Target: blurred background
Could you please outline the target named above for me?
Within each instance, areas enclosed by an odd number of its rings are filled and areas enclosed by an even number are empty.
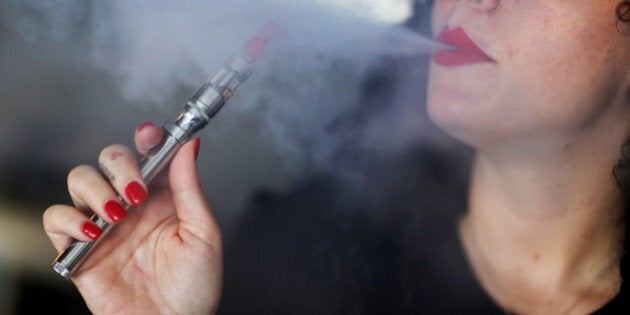
[[[41,228],[41,214],[49,205],[70,202],[66,189],[66,175],[76,164],[95,164],[100,149],[113,142],[132,146],[134,129],[143,122],[172,121],[203,78],[219,67],[222,59],[252,33],[247,29],[223,43],[216,40],[217,53],[203,62],[187,62],[181,67],[195,70],[162,74],[159,69],[179,66],[177,49],[171,56],[169,38],[168,22],[160,29],[160,19],[145,19],[165,38],[143,43],[142,49],[126,51],[124,41],[116,42],[116,37],[146,34],[132,30],[127,33],[117,29],[125,19],[105,26],[106,40],[111,46],[94,45],[89,38],[104,29],[93,28],[99,18],[91,14],[90,5],[70,14],[82,13],[71,22],[63,15],[48,17],[46,10],[62,3],[58,1],[0,1],[0,169],[0,314],[32,314],[44,307],[49,314],[78,314],[87,312],[71,282],[63,281],[47,266],[56,254]],[[311,189],[352,190],[344,193],[333,192],[332,202],[365,197],[366,177],[376,182],[391,169],[375,167],[375,162],[395,167],[400,176],[408,160],[398,158],[420,143],[450,149],[453,145],[432,129],[420,114],[417,99],[423,96],[422,80],[427,66],[416,58],[415,38],[404,32],[396,47],[363,37],[362,32],[345,28],[334,37],[317,39],[321,44],[310,46],[304,44],[322,33],[336,33],[321,15],[311,16],[312,23],[323,23],[322,30],[304,22],[295,25],[313,33],[283,56],[284,45],[270,46],[271,54],[284,58],[267,57],[230,103],[201,134],[200,168],[201,178],[226,240],[227,260],[239,261],[239,254],[231,255],[247,238],[243,232],[260,213],[255,211],[260,205],[295,196],[293,192]],[[334,17],[362,7],[369,23],[426,32],[429,2],[408,0],[393,1],[322,1]],[[365,48],[380,47],[364,57],[357,58],[356,48],[342,49],[357,46]],[[228,271],[227,290],[240,291]],[[134,71],[147,70],[151,80],[138,79]],[[111,6],[108,12],[116,12],[126,5]],[[311,87],[298,93],[292,85]],[[294,57],[307,50],[310,59]],[[179,77],[155,82],[162,75]],[[153,61],[142,70],[142,59]],[[370,162],[365,159],[365,152],[370,152]],[[388,190],[398,187],[394,180]],[[61,28],[54,20],[65,21]],[[298,104],[287,110],[286,104]],[[259,110],[269,107],[282,109]],[[161,8],[172,9],[173,4]]]

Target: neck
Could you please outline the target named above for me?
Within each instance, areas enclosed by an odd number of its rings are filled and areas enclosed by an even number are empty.
[[[585,307],[601,306],[617,293],[619,281],[618,263],[625,230],[621,195],[610,176],[619,148],[599,148],[583,144],[559,145],[555,143],[538,152],[547,152],[546,156],[532,154],[530,149],[516,153],[512,150],[479,151],[474,160],[468,213],[462,221],[461,229],[464,245],[474,270],[483,286],[500,305],[526,313],[545,312],[563,313],[581,295],[589,291],[588,303],[583,303]],[[602,278],[602,285],[592,286]],[[603,152],[599,156],[591,152]]]

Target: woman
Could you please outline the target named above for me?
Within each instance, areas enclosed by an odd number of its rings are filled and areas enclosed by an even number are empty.
[[[428,103],[429,114],[433,121],[449,133],[476,149],[470,186],[468,212],[461,222],[460,233],[468,259],[481,285],[499,306],[518,313],[581,314],[596,310],[616,296],[621,284],[620,265],[625,235],[624,198],[610,177],[622,144],[630,135],[630,39],[628,26],[616,23],[615,12],[627,9],[627,4],[618,9],[619,1],[574,2],[558,1],[485,1],[437,1],[434,10],[434,30],[443,30],[440,35],[457,43],[466,43],[461,37],[469,36],[479,49],[480,58],[463,57],[464,65],[455,58],[436,54],[430,71]]]
[[[468,208],[458,230],[463,252],[478,284],[498,308],[512,313],[581,314],[618,307],[623,303],[622,258],[625,253],[625,197],[611,178],[623,142],[630,137],[630,27],[618,19],[628,19],[628,1],[608,0],[594,1],[436,0],[433,11],[433,30],[440,41],[463,48],[458,52],[442,51],[434,54],[431,66],[427,101],[430,118],[444,130],[476,150],[470,183]],[[72,279],[94,313],[160,313],[206,314],[217,310],[221,289],[221,235],[199,187],[194,161],[196,141],[181,148],[168,171],[151,187],[149,199],[131,151],[118,145],[105,148],[98,159],[109,183],[94,168],[82,166],[72,171],[67,182],[75,207],[56,205],[44,213],[44,226],[56,249],[63,249],[71,237],[82,240],[97,239],[100,231],[89,225],[84,211],[88,208],[115,224],[127,215],[115,201],[116,191],[128,202],[141,205],[95,250]],[[143,154],[160,140],[160,129],[145,123],[135,134],[137,150]]]

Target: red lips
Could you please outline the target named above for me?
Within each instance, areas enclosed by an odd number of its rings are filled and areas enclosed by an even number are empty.
[[[471,40],[462,27],[458,27],[454,29],[450,29],[446,26],[437,37],[437,41],[447,45],[453,46],[457,49],[449,50],[441,50],[433,54],[433,59],[437,64],[448,67],[462,66],[476,63],[491,62],[495,61],[491,58]]]

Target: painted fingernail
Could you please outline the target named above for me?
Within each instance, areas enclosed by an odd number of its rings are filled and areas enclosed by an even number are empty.
[[[150,122],[146,122],[142,123],[137,129],[137,132],[140,132],[141,131],[147,127],[152,126],[154,126],[154,124]]]
[[[125,191],[127,197],[133,206],[136,206],[141,204],[146,200],[148,196],[146,191],[145,190],[137,181],[133,181],[126,186]]]
[[[197,160],[199,152],[200,146],[200,139],[198,136],[194,141],[194,146],[195,160]]]
[[[85,222],[82,226],[82,232],[91,239],[95,241],[99,238],[102,233],[102,231],[98,226],[91,222]]]
[[[104,208],[109,217],[110,217],[115,224],[123,219],[127,216],[127,212],[121,204],[121,203],[115,200],[111,200],[106,203]]]

